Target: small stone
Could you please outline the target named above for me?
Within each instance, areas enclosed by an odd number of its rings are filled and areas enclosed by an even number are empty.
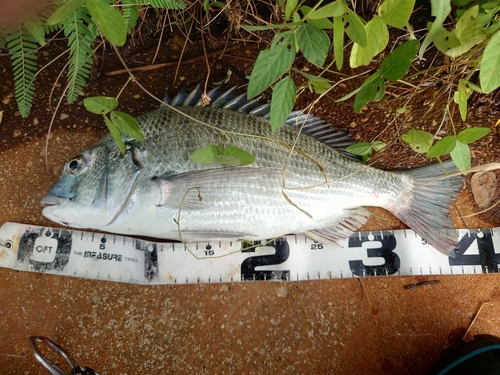
[[[491,206],[491,204],[495,196],[497,187],[497,179],[495,173],[488,171],[486,172],[482,172],[476,173],[472,176],[471,181],[471,189],[475,202],[480,209],[485,209]]]
[[[69,114],[63,113],[62,112],[59,118],[60,120],[64,120],[68,118],[69,116]]]
[[[14,137],[19,137],[21,135],[21,131],[17,129],[15,131],[14,129],[13,136]]]
[[[224,284],[218,289],[222,292],[228,292],[229,290],[229,286],[226,284]]]
[[[34,117],[33,120],[33,125],[35,125],[35,126],[39,124],[39,121],[37,117]]]
[[[285,298],[288,296],[288,291],[286,287],[282,285],[277,288],[276,292],[278,296],[278,297]]]
[[[349,126],[352,128],[355,128],[357,125],[357,123],[353,121],[354,122],[351,122]]]
[[[92,299],[93,303],[96,304],[101,301],[101,298],[98,296],[93,296]]]

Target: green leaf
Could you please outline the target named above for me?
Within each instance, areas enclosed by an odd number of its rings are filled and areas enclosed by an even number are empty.
[[[358,142],[360,143],[355,143],[351,145],[346,148],[346,151],[353,154],[362,156],[365,155],[371,155],[373,152],[372,145],[368,142]]]
[[[37,66],[36,62],[37,58],[37,47],[35,39],[29,33],[25,28],[18,28],[16,31],[6,37],[7,46],[11,55],[12,64],[14,75],[16,103],[17,101],[19,112],[24,119],[29,115],[32,105],[35,86],[34,87],[35,73],[37,70]]]
[[[334,26],[333,36],[334,44],[334,49],[335,63],[338,70],[342,70],[344,55],[344,25],[342,17],[335,17],[333,22]]]
[[[306,18],[309,24],[316,27],[320,29],[329,29],[333,28],[333,24],[330,20],[326,18],[318,19],[311,19],[307,18],[307,17],[310,12],[311,12],[312,8],[304,5],[300,7],[301,12],[304,14],[304,18]],[[302,20],[299,24],[304,24]]]
[[[339,102],[344,101],[357,94],[362,88],[362,87],[366,85],[370,82],[377,79],[379,76],[380,78],[380,71],[377,71],[371,75],[363,82],[361,86],[351,92],[336,100],[335,102]]]
[[[316,81],[312,80],[308,82],[309,87],[311,91],[317,94],[323,94],[329,90],[332,86],[330,83],[322,81]]]
[[[339,1],[335,1],[315,10],[312,14],[307,15],[307,19],[321,19],[331,17],[339,17],[344,15],[345,11],[344,6]]]
[[[409,40],[396,48],[385,58],[381,65],[380,69],[382,74],[386,79],[394,81],[401,79],[405,75],[415,56],[418,50],[418,40]]]
[[[419,58],[422,59],[425,51],[428,46],[433,42],[436,36],[439,32],[442,26],[444,21],[450,12],[451,10],[450,0],[431,0],[431,14],[435,19],[428,33],[424,39],[420,47],[419,54]]]
[[[457,139],[461,142],[467,144],[469,144],[483,137],[489,133],[490,133],[491,129],[486,127],[474,127],[462,131],[457,135]]]
[[[481,87],[484,93],[490,93],[500,86],[500,69],[498,68],[500,65],[500,31],[498,31],[492,36],[485,49],[481,60],[479,78]]]
[[[330,39],[324,31],[308,24],[300,25],[296,30],[296,39],[300,50],[308,61],[320,67],[324,64],[330,45]]]
[[[287,20],[291,17],[292,13],[297,5],[298,4],[298,0],[288,0],[286,1],[285,10],[285,19]]]
[[[117,99],[110,97],[99,96],[95,97],[90,97],[83,100],[84,105],[87,110],[92,113],[104,115],[108,113],[117,107],[118,103]]]
[[[219,154],[219,148],[216,144],[212,144],[199,149],[194,152],[190,155],[191,159],[196,162],[202,164],[211,164],[216,162],[218,158]]]
[[[247,152],[240,148],[232,146],[228,146],[223,149],[220,153],[217,160],[219,163],[230,166],[242,166],[250,164],[255,161],[255,157],[251,154]]]
[[[389,40],[389,35],[387,25],[377,15],[365,25],[367,36],[367,43],[365,47],[361,47],[359,44],[355,43],[351,51],[350,66],[353,68],[369,64],[374,56],[384,50]]]
[[[104,116],[105,122],[111,134],[118,146],[122,153],[126,152],[125,151],[125,146],[119,130],[111,121],[107,116]]]
[[[311,81],[322,82],[327,82],[331,83],[332,81],[326,78],[320,76],[309,74],[299,70],[295,70],[294,68],[294,70],[302,75],[302,76]]]
[[[385,23],[393,27],[398,28],[403,28],[408,22],[414,7],[415,0],[385,0],[380,6],[378,10],[379,15]]]
[[[433,135],[425,131],[415,129],[411,129],[407,134],[402,134],[402,140],[408,143],[412,149],[416,152],[421,153],[427,153],[431,147],[433,142]]]
[[[344,17],[348,24],[345,28],[347,34],[351,40],[358,44],[362,47],[366,47],[367,41],[368,39],[366,30],[360,17],[355,14],[351,9],[346,6],[344,6],[347,13]]]
[[[121,14],[117,9],[106,4],[99,0],[86,0],[85,4],[89,12],[92,16],[103,34],[110,42],[118,46],[122,46],[126,43],[127,30],[127,26]]]
[[[453,32],[447,30],[442,27],[437,28],[434,40],[434,44],[439,51],[446,54],[448,51],[460,46],[460,42]]]
[[[131,138],[138,140],[144,140],[144,135],[136,120],[131,116],[123,112],[117,111],[112,111],[110,116],[113,123],[121,132]]]
[[[427,153],[425,157],[439,157],[443,155],[449,154],[455,148],[456,144],[456,137],[451,135],[445,137],[439,141],[434,144]]]
[[[276,35],[271,43],[271,47],[260,52],[250,76],[247,91],[248,98],[252,98],[262,92],[274,82],[282,75],[289,70],[295,58],[295,41],[294,36],[289,30]]]
[[[467,102],[468,96],[460,85],[458,85],[458,89],[459,90],[454,93],[454,102],[458,104],[461,117],[462,121],[466,121],[467,109]]]
[[[465,11],[463,15],[459,18],[453,31],[453,32],[459,40],[461,44],[467,43],[475,38],[478,32],[478,19],[479,5],[475,5]]]
[[[471,165],[471,156],[469,146],[457,140],[455,148],[453,150],[450,154],[455,164],[460,171],[464,171],[470,169]]]
[[[69,0],[61,6],[47,19],[46,23],[49,25],[55,25],[62,22],[72,14],[79,8],[85,4],[85,0]]]
[[[364,106],[368,103],[376,98],[381,90],[385,90],[385,85],[384,81],[382,77],[378,76],[378,77],[363,85],[357,94],[354,103],[354,109],[355,113],[359,114]]]
[[[86,83],[86,79],[90,76],[90,71],[93,61],[92,57],[93,53],[92,47],[95,39],[98,35],[98,31],[96,26],[92,19],[85,13],[85,9],[83,8],[74,11],[64,22],[63,28],[64,34],[68,39],[68,45],[70,49],[70,53],[68,73],[68,84],[67,99],[70,104],[76,101]]]
[[[378,152],[382,150],[386,147],[387,144],[385,142],[381,141],[376,141],[372,142],[372,147],[374,151]]]
[[[270,107],[270,124],[273,132],[277,132],[288,117],[295,103],[296,97],[296,88],[293,79],[290,77],[286,77],[275,85],[272,95]]]

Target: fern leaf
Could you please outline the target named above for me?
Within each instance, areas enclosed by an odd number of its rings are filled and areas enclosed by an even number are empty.
[[[46,44],[45,35],[46,35],[44,27],[44,23],[42,20],[38,19],[38,20],[29,21],[24,24],[26,28],[37,42],[42,46]]]
[[[68,74],[68,86],[67,99],[70,104],[76,101],[86,82],[90,75],[90,70],[93,62],[92,58],[93,52],[92,47],[97,36],[97,29],[94,23],[91,19],[82,9],[78,9],[69,16],[63,23],[64,34],[68,39],[68,44],[70,51]]]
[[[164,8],[178,10],[187,8],[186,7],[186,3],[182,0],[137,0],[133,2],[139,5],[150,5],[156,8]]]
[[[36,54],[37,50],[36,39],[32,37],[26,28],[20,28],[16,31],[6,37],[7,46],[11,55],[12,64],[14,73],[15,93],[19,111],[22,117],[25,118],[29,115],[31,107],[33,101],[35,72],[37,71],[37,66],[36,62],[37,56]]]
[[[124,20],[127,27],[127,33],[130,33],[132,29],[136,26],[138,20],[139,14],[138,9],[139,11],[139,5],[134,5],[132,1],[134,0],[124,0],[123,2],[122,0],[122,5],[127,5],[122,7],[122,16]]]

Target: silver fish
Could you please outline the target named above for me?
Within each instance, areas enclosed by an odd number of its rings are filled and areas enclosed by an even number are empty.
[[[109,134],[66,164],[59,180],[42,200],[44,215],[55,222],[77,228],[91,228],[117,233],[186,241],[212,241],[224,239],[268,239],[291,233],[303,233],[317,241],[337,241],[348,236],[366,222],[371,214],[364,206],[377,206],[385,208],[417,232],[431,245],[445,254],[450,254],[457,245],[457,237],[448,208],[462,187],[462,177],[446,177],[442,166],[438,164],[403,172],[390,172],[368,167],[341,154],[347,143],[346,134],[330,130],[330,125],[315,117],[292,113],[285,124],[305,125],[297,140],[298,132],[294,126],[284,126],[275,135],[271,132],[267,118],[270,107],[234,94],[232,90],[220,94],[216,91],[211,92],[212,105],[208,107],[199,106],[200,91],[196,90],[189,95],[181,93],[172,100],[176,110],[164,106],[136,118],[146,137],[143,142],[125,138],[126,152],[122,154]],[[189,158],[193,152],[209,144],[237,146],[255,156],[255,162],[246,166],[203,165]],[[204,122],[221,130],[208,127]]]

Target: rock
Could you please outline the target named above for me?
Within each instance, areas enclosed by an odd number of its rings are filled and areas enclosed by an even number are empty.
[[[475,202],[480,209],[485,209],[491,206],[491,205],[496,193],[497,183],[497,179],[496,174],[490,171],[485,172],[479,172],[474,174],[471,179],[471,189]]]

